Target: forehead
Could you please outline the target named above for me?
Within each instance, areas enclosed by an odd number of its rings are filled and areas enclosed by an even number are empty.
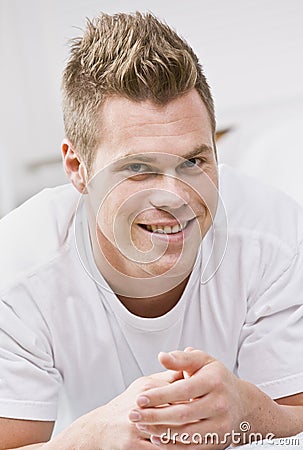
[[[152,152],[169,153],[181,156],[204,144],[213,147],[213,139],[211,125],[207,110],[197,91],[195,89],[161,106],[150,101],[134,101],[118,96],[111,97],[106,100],[102,107],[100,121],[100,144],[96,157],[102,154],[102,159],[108,161],[139,153]]]

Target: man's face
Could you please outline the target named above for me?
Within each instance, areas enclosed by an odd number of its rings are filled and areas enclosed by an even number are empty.
[[[93,225],[102,254],[111,265],[124,274],[142,278],[166,274],[173,276],[189,273],[192,269],[201,240],[211,225],[217,202],[217,169],[210,122],[206,108],[195,89],[161,107],[149,101],[136,102],[120,97],[110,97],[103,106],[101,116],[102,132],[92,171],[93,178],[88,187],[88,197]]]

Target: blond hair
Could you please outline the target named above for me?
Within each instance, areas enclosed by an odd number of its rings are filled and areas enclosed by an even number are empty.
[[[215,133],[215,124],[214,105],[210,90],[197,57],[189,45],[168,26],[149,13],[144,14],[137,12],[133,14],[120,13],[111,16],[103,13],[93,20],[87,20],[87,26],[83,37],[72,39],[71,54],[63,74],[62,88],[63,92],[63,113],[66,136],[84,161],[89,173],[94,157],[95,150],[100,143],[100,122],[101,106],[105,99],[112,95],[119,95],[134,101],[151,100],[158,104],[164,104],[194,88],[198,91],[208,111],[213,133]]]

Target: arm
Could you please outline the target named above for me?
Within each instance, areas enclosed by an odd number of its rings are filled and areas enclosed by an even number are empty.
[[[303,393],[298,393],[300,394],[297,394],[274,400],[281,405],[303,406]]]
[[[294,435],[303,430],[303,394],[274,401],[254,385],[236,377],[219,362],[203,352],[196,350],[189,349],[185,352],[176,351],[169,354],[160,354],[161,363],[167,368],[184,371],[186,377],[170,385],[150,390],[137,398],[137,410],[142,417],[135,422],[139,428],[145,427],[145,431],[155,436],[159,437],[170,428],[172,433],[178,433],[179,445],[164,445],[168,449],[176,449],[185,447],[180,438],[180,433],[188,433],[191,437],[195,432],[205,437],[205,433],[216,433],[223,443],[220,448],[226,448],[231,442],[231,431],[238,433],[238,441],[233,444],[245,443],[245,435],[241,431],[240,422],[248,422],[250,428],[248,433],[257,433],[264,438],[269,434],[273,437],[284,437]],[[228,435],[228,439],[223,438]]]
[[[44,444],[45,443],[40,443],[36,444],[30,445],[20,447],[13,449],[6,449],[9,450],[26,450],[41,449]]]
[[[54,422],[21,420],[15,419],[0,418],[0,450],[3,450],[13,448],[24,448],[20,446],[31,444],[30,446],[25,448],[39,448],[36,444],[32,445],[34,443],[40,442],[39,446],[42,447],[43,443],[49,440],[54,426]]]
[[[130,448],[138,450],[153,450],[154,446],[151,441],[148,433],[140,431],[128,418],[129,410],[135,407],[137,396],[144,391],[151,388],[165,386],[181,378],[182,374],[178,371],[166,371],[137,379],[131,384],[127,390],[107,404],[98,408],[79,418],[66,429],[53,439],[43,446],[43,450],[73,450],[83,448],[88,448],[91,450],[99,450],[102,446],[102,450],[129,450]]]
[[[139,431],[135,425],[128,420],[128,414],[130,409],[135,407],[136,397],[145,390],[166,385],[181,377],[180,372],[172,371],[166,371],[152,376],[139,378],[131,384],[127,390],[107,404],[96,409],[82,416],[55,437],[49,441],[53,426],[53,422],[36,422],[5,419],[0,419],[0,438],[1,443],[0,450],[16,448],[24,450],[38,449],[49,450],[74,450],[87,447],[91,450],[99,450],[101,445],[103,450],[128,450],[132,448],[139,450],[151,450],[155,447],[151,442],[149,434]],[[32,445],[33,441],[37,443]]]

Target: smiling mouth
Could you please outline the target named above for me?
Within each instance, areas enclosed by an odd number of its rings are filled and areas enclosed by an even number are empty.
[[[178,224],[177,224],[173,226],[153,224],[138,224],[140,227],[152,233],[165,234],[169,235],[174,234],[180,233],[181,232],[186,228],[190,221],[185,221],[185,222]]]

